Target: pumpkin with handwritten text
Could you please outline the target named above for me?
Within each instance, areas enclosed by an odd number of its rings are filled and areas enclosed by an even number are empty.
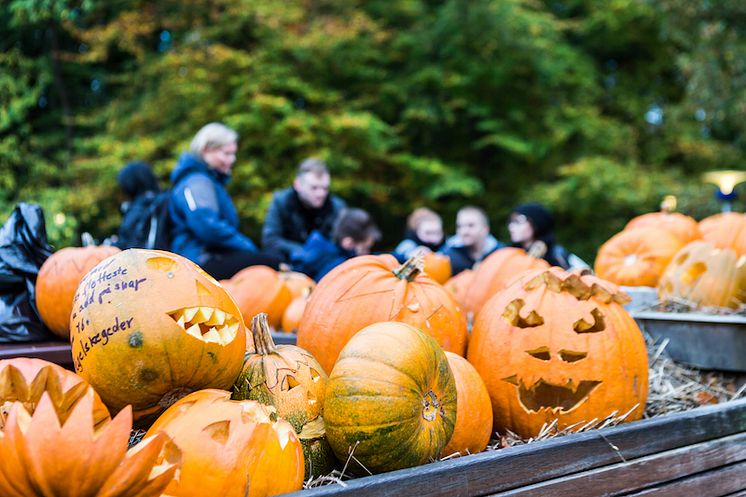
[[[206,388],[229,388],[241,370],[246,344],[246,332],[238,307],[221,285],[189,260],[170,252],[130,249],[119,253],[93,268],[81,282],[75,295],[70,327],[73,359],[76,372],[92,385],[112,412],[117,412],[128,404],[132,404],[134,417],[138,420],[159,414],[174,402],[190,392]]]

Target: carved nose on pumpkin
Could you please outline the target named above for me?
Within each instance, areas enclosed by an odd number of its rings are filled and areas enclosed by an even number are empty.
[[[225,345],[231,342],[236,336],[239,326],[238,320],[235,316],[220,309],[211,307],[200,306],[194,307],[184,308],[168,313],[186,333],[196,338],[205,342],[217,343],[221,345]]]
[[[574,388],[571,379],[564,385],[555,385],[540,379],[531,386],[526,386],[514,375],[503,379],[503,380],[516,386],[521,404],[528,411],[537,412],[543,409],[549,409],[563,413],[567,413],[582,403],[602,381],[581,380]]]

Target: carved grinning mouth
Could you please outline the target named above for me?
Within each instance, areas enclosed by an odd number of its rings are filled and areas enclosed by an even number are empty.
[[[239,322],[236,317],[220,309],[202,306],[194,307],[184,308],[168,313],[171,318],[190,335],[203,341],[217,343],[223,345],[230,343],[236,336],[239,326]]]
[[[572,380],[568,380],[565,385],[555,385],[540,379],[530,387],[526,386],[513,375],[502,380],[517,386],[519,400],[525,409],[536,413],[542,409],[549,409],[562,414],[570,411],[581,404],[602,381],[581,380],[575,387]]]

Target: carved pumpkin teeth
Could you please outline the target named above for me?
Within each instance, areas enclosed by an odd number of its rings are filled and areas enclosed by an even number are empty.
[[[203,323],[208,324],[206,323],[212,316],[213,312],[213,308],[205,307],[199,307],[197,311],[191,320],[196,323]]]
[[[196,314],[199,310],[199,307],[192,307],[194,308],[189,308],[183,309],[184,316],[185,320],[191,322]]]
[[[202,334],[202,338],[206,341],[211,342],[221,342],[221,336],[218,332],[213,326],[212,328],[210,328],[208,332],[203,335]]]
[[[213,326],[216,325],[224,325],[226,317],[226,313],[219,309],[213,309],[214,311],[210,319],[206,320],[205,324]]]
[[[198,324],[194,324],[186,330],[186,333],[195,337],[199,339],[203,339],[203,334],[202,336],[201,330]]]
[[[185,308],[169,313],[169,316],[188,334],[203,341],[224,345],[231,342],[237,335],[239,328],[239,320],[232,315],[220,309],[203,306],[197,307]]]
[[[520,402],[527,411],[537,412],[543,409],[548,409],[562,413],[566,413],[578,406],[590,395],[602,381],[581,380],[573,389],[573,383],[571,379],[564,385],[555,385],[540,379],[529,388],[521,382],[516,385],[514,376],[502,379],[517,386]]]

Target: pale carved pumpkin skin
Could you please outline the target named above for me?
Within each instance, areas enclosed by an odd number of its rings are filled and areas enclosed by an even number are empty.
[[[658,290],[659,298],[663,301],[673,299],[686,301],[696,306],[711,306],[737,308],[746,301],[746,256],[738,257],[733,250],[716,248],[712,244],[702,241],[696,241],[689,244],[676,254],[668,266],[659,283]]]
[[[495,430],[502,431],[509,429],[524,437],[536,436],[543,425],[557,419],[559,429],[580,422],[605,417],[615,411],[618,416],[632,410],[626,421],[638,420],[643,413],[647,396],[648,384],[647,354],[642,334],[633,319],[621,306],[629,299],[614,285],[592,276],[583,276],[554,268],[525,273],[510,286],[490,299],[476,319],[469,348],[468,358],[485,382],[492,401]]]
[[[443,349],[464,355],[467,339],[467,329],[466,316],[450,293],[442,286],[423,273],[414,257],[401,266],[392,255],[366,255],[350,259],[335,268],[321,280],[311,295],[300,324],[297,344],[314,355],[326,372],[330,372],[341,350],[353,335],[366,326],[377,322],[394,321],[408,323],[433,337]],[[394,272],[402,270],[399,276]]]
[[[220,284],[187,259],[168,252],[130,249],[114,256],[95,268],[83,279],[76,294],[76,306],[71,317],[71,343],[76,372],[93,386],[111,411],[117,412],[128,404],[132,405],[135,419],[157,415],[179,398],[192,391],[208,388],[230,388],[241,369],[246,348],[246,334],[238,307]]]

